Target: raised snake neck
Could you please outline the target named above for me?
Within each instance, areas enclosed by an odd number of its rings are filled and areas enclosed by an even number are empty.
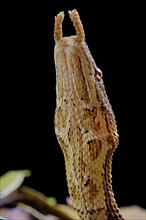
[[[68,187],[73,206],[82,220],[122,220],[124,219],[119,212],[118,206],[115,201],[112,189],[111,176],[112,155],[118,144],[118,137],[115,117],[105,91],[102,77],[102,73],[96,64],[85,42],[85,36],[82,24],[78,13],[75,9],[69,12],[69,16],[75,27],[77,35],[68,37],[62,37],[62,22],[64,18],[64,13],[60,12],[55,18],[55,25],[54,38],[56,42],[54,56],[55,54],[56,78],[56,99],[55,122],[55,132],[59,143],[63,152],[65,160]]]

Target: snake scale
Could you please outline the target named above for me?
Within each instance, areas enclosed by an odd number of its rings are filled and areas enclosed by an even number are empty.
[[[64,37],[62,35],[62,24],[64,17],[64,12],[60,12],[55,18],[55,26],[54,30],[55,48],[54,52],[56,72],[56,95],[55,124],[55,131],[57,139],[62,149],[65,160],[66,173],[69,192],[73,206],[81,220],[124,220],[120,213],[120,212],[115,200],[112,188],[112,177],[111,173],[112,165],[112,159],[113,153],[117,147],[119,142],[115,117],[104,87],[103,79],[101,70],[97,67],[93,58],[85,41],[85,33],[78,13],[75,9],[69,12],[69,16],[75,28],[76,32],[76,36]]]

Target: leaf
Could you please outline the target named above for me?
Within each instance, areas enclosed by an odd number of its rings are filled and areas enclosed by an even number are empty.
[[[59,208],[57,209],[63,212],[67,214],[66,215],[70,217],[71,219],[75,220],[79,220],[79,217],[75,210],[70,206],[63,204],[58,204],[56,208]]]
[[[25,204],[30,206],[35,209],[37,209],[37,211],[43,214],[47,214],[55,216],[60,218],[64,220],[73,220],[73,219],[77,220],[80,218],[71,218],[76,215],[69,211],[73,208],[69,207],[68,210],[66,206],[63,206],[64,208],[63,210],[62,206],[56,204],[57,205],[52,205],[48,204],[47,199],[47,198],[45,195],[38,191],[29,187],[23,186],[18,189],[18,193],[22,196],[23,200],[25,200]],[[21,202],[23,202],[22,200]]]
[[[39,220],[50,220],[50,217],[41,213],[37,210],[32,207],[27,205],[23,203],[18,203],[18,207],[22,210],[28,213],[36,219]]]
[[[7,196],[14,191],[19,188],[19,187],[22,183],[23,182],[25,177],[27,177],[31,175],[31,171],[27,170],[12,170],[14,171],[9,171],[2,176],[0,178],[0,198],[2,199]]]

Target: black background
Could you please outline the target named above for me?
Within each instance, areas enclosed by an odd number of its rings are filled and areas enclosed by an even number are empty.
[[[144,150],[145,146],[144,105],[145,101],[144,92],[145,87],[142,85],[145,69],[143,67],[143,29],[144,31],[142,6],[133,3],[128,5],[123,3],[114,3],[103,1],[98,2],[94,1],[81,2],[77,1],[55,1],[42,1],[34,2],[30,1],[12,2],[5,2],[5,4],[1,9],[3,13],[2,20],[1,34],[3,37],[1,44],[3,48],[2,53],[2,61],[3,67],[1,73],[2,79],[2,101],[3,113],[1,113],[4,122],[2,128],[2,136],[4,140],[1,146],[0,173],[1,175],[9,170],[18,169],[30,169],[32,172],[32,176],[26,179],[24,183],[42,192],[48,196],[53,196],[57,198],[58,202],[65,202],[65,198],[68,194],[65,173],[64,161],[62,152],[56,140],[54,129],[54,114],[56,101],[55,86],[54,47],[53,33],[54,25],[54,18],[56,14],[63,10],[66,15],[63,24],[64,35],[70,36],[76,33],[66,11],[76,8],[80,14],[81,19],[83,23],[86,35],[86,41],[95,60],[98,66],[103,72],[103,77],[107,93],[116,116],[117,123],[120,140],[120,144],[114,155],[113,162],[113,188],[118,205],[131,205],[135,204],[145,207],[145,188],[144,171],[146,157]]]

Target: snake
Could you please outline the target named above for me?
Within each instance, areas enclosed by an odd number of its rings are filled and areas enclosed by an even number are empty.
[[[77,10],[73,9],[72,11],[68,11],[69,17],[75,27],[76,35],[69,36],[63,36],[62,25],[65,13],[62,11],[55,16],[54,33],[55,46],[54,51],[54,58],[56,74],[56,105],[54,119],[54,124],[56,137],[63,153],[65,164],[67,184],[70,197],[74,208],[81,220],[124,220],[115,199],[112,187],[112,164],[113,154],[119,143],[119,138],[115,116],[111,105],[105,90],[102,71],[97,66],[93,58],[86,42],[84,28]]]

